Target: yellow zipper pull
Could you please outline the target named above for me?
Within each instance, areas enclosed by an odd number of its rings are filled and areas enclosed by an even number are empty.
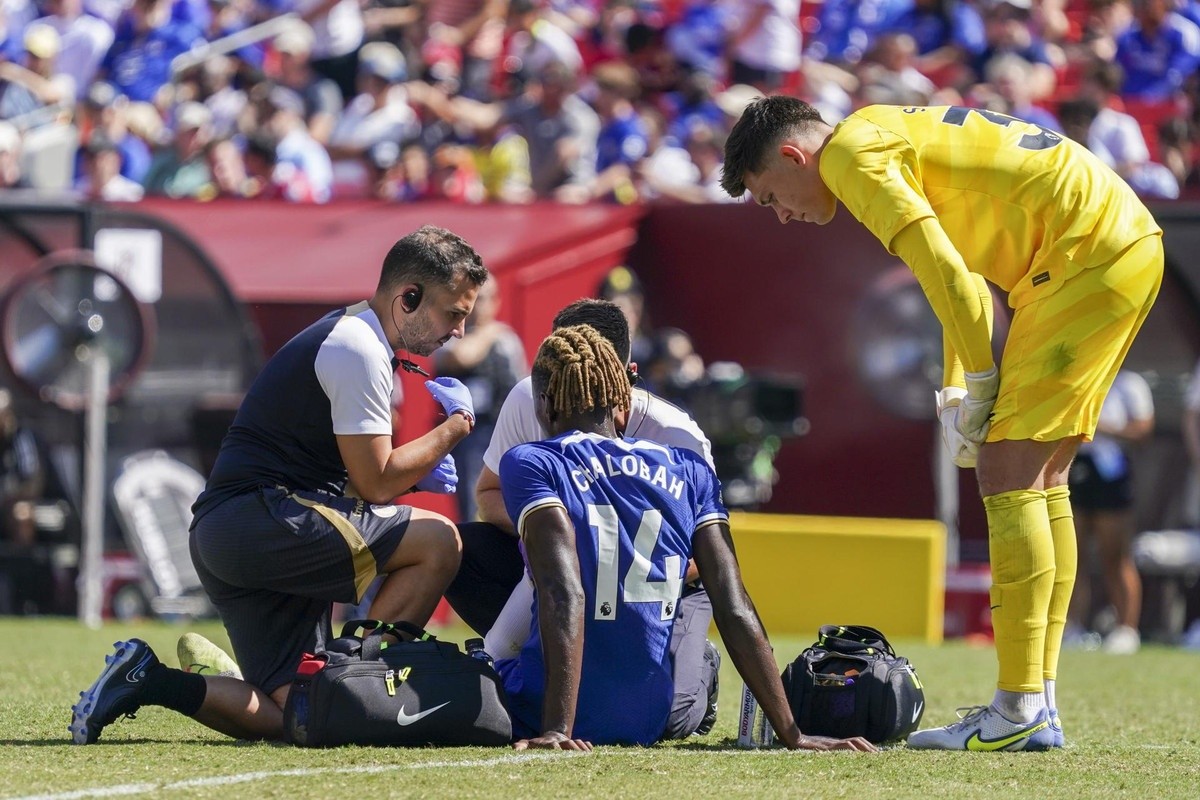
[[[395,671],[390,669],[385,674],[385,681],[387,693],[390,697],[395,695]]]

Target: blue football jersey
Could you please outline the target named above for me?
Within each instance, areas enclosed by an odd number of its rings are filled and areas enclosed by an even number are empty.
[[[563,507],[573,523],[585,602],[584,651],[574,736],[599,744],[649,744],[658,741],[664,731],[674,692],[668,646],[695,530],[707,522],[727,519],[716,476],[700,456],[692,452],[638,439],[612,439],[596,434],[573,432],[550,440],[513,446],[501,459],[499,476],[507,509],[522,535],[527,514],[550,505]],[[544,667],[538,625],[538,599],[535,591],[531,635],[517,658],[498,663],[509,695],[515,734],[524,737],[540,734],[544,688]]]

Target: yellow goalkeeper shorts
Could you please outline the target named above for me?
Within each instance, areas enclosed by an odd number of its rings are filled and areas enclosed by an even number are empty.
[[[1089,441],[1096,428],[1101,405],[1133,341],[1156,298],[1162,280],[1164,260],[1160,234],[1139,239],[1109,263],[1076,273],[1056,292],[1015,310],[1002,357],[1000,388],[987,441],[1024,440],[1052,441],[1083,434]]]

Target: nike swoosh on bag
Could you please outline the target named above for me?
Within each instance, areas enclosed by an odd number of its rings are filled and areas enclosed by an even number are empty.
[[[404,726],[411,725],[432,714],[442,708],[450,704],[450,700],[446,702],[425,711],[412,715],[407,714],[402,705],[397,714],[396,719],[397,724]]]
[[[913,712],[911,722],[916,723],[921,712],[923,707],[923,700],[916,705],[916,706]]]

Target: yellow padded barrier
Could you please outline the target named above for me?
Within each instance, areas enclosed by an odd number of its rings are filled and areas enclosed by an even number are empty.
[[[815,638],[822,624],[861,624],[876,627],[892,639],[919,638],[931,643],[941,643],[943,632],[946,529],[940,522],[929,520],[804,516],[733,512],[730,523],[744,581],[769,634]]]

